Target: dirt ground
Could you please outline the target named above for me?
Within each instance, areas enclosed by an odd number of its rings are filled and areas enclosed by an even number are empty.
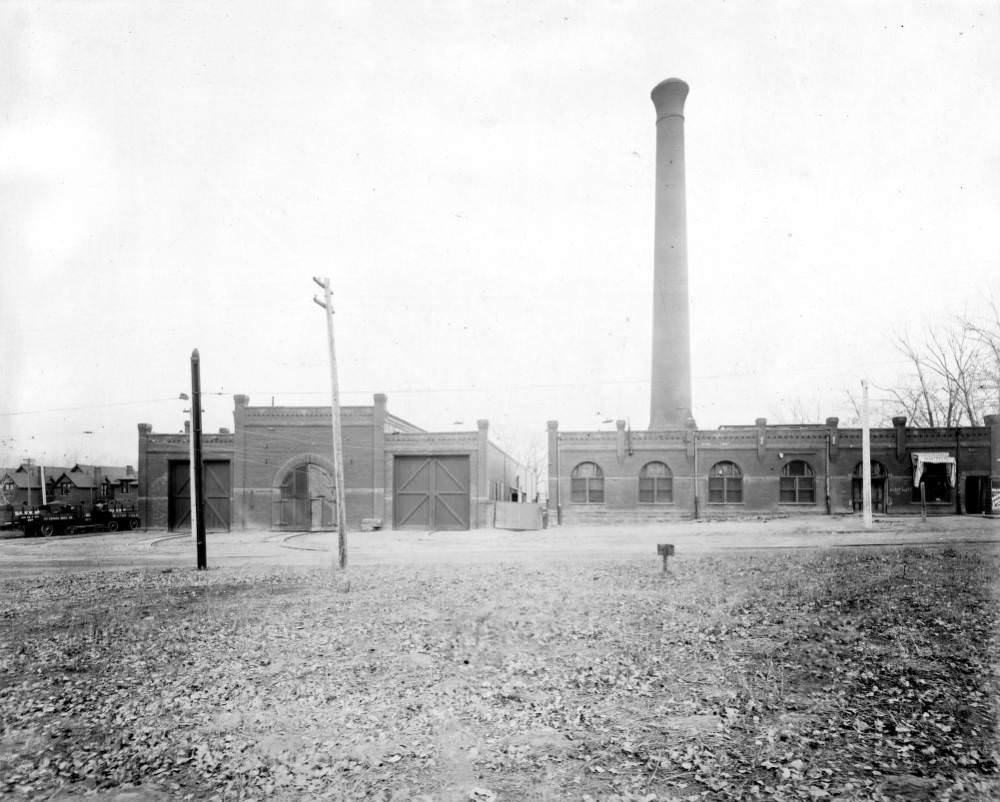
[[[526,799],[643,802],[830,799],[849,800],[938,799],[965,802],[1000,798],[997,728],[1000,532],[994,519],[883,519],[865,531],[856,517],[511,531],[350,533],[348,571],[332,571],[333,533],[234,532],[208,535],[209,571],[196,571],[191,536],[149,532],[0,541],[0,796],[21,799],[360,799],[387,802],[495,802]],[[675,544],[669,575],[662,575],[657,543]]]
[[[349,565],[402,564],[462,564],[486,562],[593,561],[646,556],[657,562],[657,543],[674,543],[678,560],[686,555],[725,550],[806,548],[980,542],[1000,542],[1000,519],[970,516],[921,519],[917,517],[876,518],[872,530],[865,529],[859,516],[819,516],[811,518],[759,518],[737,521],[691,521],[657,525],[558,527],[537,531],[476,530],[459,532],[385,531],[348,533]],[[0,577],[47,575],[54,571],[104,570],[114,568],[184,568],[196,565],[195,545],[190,536],[163,532],[139,531],[42,538],[7,537],[0,540]],[[208,568],[266,565],[306,568],[328,567],[336,552],[335,532],[285,533],[255,530],[207,534]]]

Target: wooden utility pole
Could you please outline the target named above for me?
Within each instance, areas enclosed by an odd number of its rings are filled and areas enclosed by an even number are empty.
[[[347,564],[346,523],[345,495],[338,378],[334,336],[333,311],[329,278],[321,279],[314,277],[313,281],[324,289],[324,301],[314,296],[313,301],[326,310],[331,377],[332,448],[333,456],[338,542],[339,567],[343,570]]]
[[[862,380],[863,397],[862,406],[862,487],[863,521],[865,528],[871,529],[873,525],[872,511],[871,482],[870,433],[869,422],[869,405],[868,384],[867,380]]]
[[[197,526],[199,517],[195,501],[194,490],[196,479],[195,445],[194,440],[194,416],[193,411],[194,407],[193,402],[189,413],[189,480],[190,510],[191,537],[195,540],[197,539]]]
[[[207,554],[204,515],[203,471],[202,466],[202,434],[200,372],[200,358],[198,350],[194,348],[191,357],[192,393],[191,401],[192,407],[192,426],[194,475],[194,483],[192,487],[192,515],[196,517],[196,544],[197,566],[199,570],[207,569]]]
[[[189,517],[191,537],[193,541],[196,540],[197,524],[197,515],[194,495],[195,475],[194,442],[194,427],[192,411],[193,407],[183,411],[190,415],[187,424],[187,430],[189,445],[189,490],[190,512]],[[190,400],[189,396],[185,393],[181,393],[178,400]]]

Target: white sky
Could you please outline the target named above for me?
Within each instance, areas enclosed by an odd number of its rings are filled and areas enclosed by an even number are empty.
[[[329,388],[325,324],[311,276],[331,277],[344,404],[370,404],[372,392],[387,391],[390,411],[428,429],[471,429],[483,417],[506,444],[541,440],[548,418],[566,429],[610,428],[608,417],[648,426],[655,118],[648,91],[667,76],[687,80],[686,133],[694,408],[699,427],[787,418],[796,405],[821,418],[851,415],[846,393],[864,376],[886,384],[904,369],[888,340],[893,330],[979,310],[991,292],[1000,298],[1000,57],[1000,5],[994,2],[604,2],[75,3],[1,1],[0,14],[0,465],[22,461],[135,463],[140,420],[163,432],[182,429],[193,347],[202,355],[207,431],[232,425],[232,393],[247,392],[257,404],[325,404]]]

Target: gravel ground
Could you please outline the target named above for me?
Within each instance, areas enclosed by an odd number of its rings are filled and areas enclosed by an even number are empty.
[[[657,525],[564,527],[525,532],[488,529],[459,532],[385,531],[348,533],[349,565],[425,563],[457,564],[487,562],[606,560],[612,553],[620,558],[646,555],[656,561],[656,543],[673,542],[679,559],[685,554],[722,550],[963,543],[968,542],[1000,543],[1000,520],[982,517],[878,518],[871,530],[864,530],[859,516],[827,516],[811,518],[762,518],[739,521],[691,521]],[[8,537],[0,540],[0,577],[46,575],[56,571],[75,571],[125,568],[156,569],[193,567],[196,550],[190,536],[148,531],[40,538]],[[289,533],[250,530],[207,534],[209,567],[278,566],[309,568],[331,566],[337,538],[332,532]]]

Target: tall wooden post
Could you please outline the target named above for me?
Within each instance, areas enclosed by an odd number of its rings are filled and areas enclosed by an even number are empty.
[[[192,392],[191,403],[194,473],[194,484],[192,488],[192,511],[196,516],[196,543],[197,569],[202,570],[207,568],[207,555],[204,516],[204,501],[202,455],[202,432],[200,374],[200,358],[198,349],[194,349],[191,358]]]
[[[195,503],[194,489],[197,475],[195,457],[194,430],[194,411],[193,401],[189,416],[189,482],[191,538],[197,540],[197,524],[200,517]]]
[[[347,564],[346,521],[342,443],[338,377],[334,337],[333,312],[329,278],[321,279],[314,277],[313,281],[324,289],[324,301],[314,297],[314,302],[326,309],[331,375],[332,446],[335,482],[339,567],[344,570]]]

